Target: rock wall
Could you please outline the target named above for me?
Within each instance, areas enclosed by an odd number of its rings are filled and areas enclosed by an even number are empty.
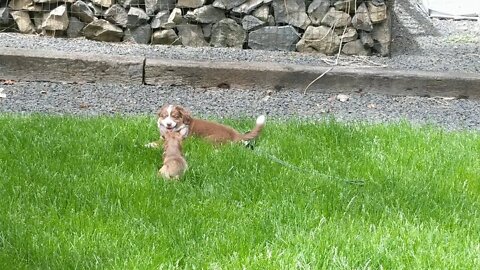
[[[391,39],[391,19],[390,12],[394,0],[159,0],[0,0],[0,31],[10,30],[27,34],[38,33],[56,36],[77,37],[83,36],[88,39],[112,42],[124,41],[137,43],[194,46],[232,47],[249,49],[315,52],[331,55],[341,52],[350,55],[362,55],[379,54],[383,56],[389,55]]]

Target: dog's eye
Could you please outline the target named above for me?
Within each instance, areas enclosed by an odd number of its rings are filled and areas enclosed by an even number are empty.
[[[175,118],[179,118],[179,114],[177,113],[172,113],[172,117]]]

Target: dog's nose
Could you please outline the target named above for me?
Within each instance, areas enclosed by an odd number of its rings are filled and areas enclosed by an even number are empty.
[[[172,125],[171,123],[167,123],[166,125],[169,129],[170,127],[171,129]]]

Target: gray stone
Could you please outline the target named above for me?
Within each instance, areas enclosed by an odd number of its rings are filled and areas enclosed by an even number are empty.
[[[246,32],[241,25],[237,24],[233,19],[227,18],[220,21],[212,26],[212,31],[210,41],[210,45],[216,47],[229,47],[242,48],[245,42],[246,38]]]
[[[206,0],[178,0],[176,7],[181,8],[198,8],[206,4]]]
[[[299,34],[293,26],[287,25],[289,26],[267,26],[251,32],[249,35],[248,46],[253,49],[265,50],[280,51],[295,51],[295,45],[299,39]]]
[[[366,56],[371,54],[371,51],[369,47],[365,48],[362,42],[358,39],[357,40],[349,42],[343,45],[342,49],[342,53],[346,54],[347,55],[357,55]]]
[[[143,7],[144,5],[144,0],[118,0],[115,2],[125,8],[134,7]]]
[[[91,0],[94,4],[102,7],[107,8],[111,7],[115,2],[115,0]]]
[[[154,32],[152,36],[151,44],[172,45],[180,45],[182,44],[179,37],[178,36],[173,29],[169,29],[167,30],[159,30]]]
[[[247,15],[243,18],[242,23],[242,27],[247,31],[249,31],[264,25],[267,23],[251,15]]]
[[[274,16],[277,23],[287,23],[302,29],[306,29],[311,22],[306,12],[305,1],[303,0],[291,0],[287,1],[283,0],[273,0],[273,4],[272,2],[274,12]]]
[[[86,25],[83,31],[86,38],[99,41],[116,42],[121,41],[123,36],[123,32],[121,28],[112,24],[104,19],[98,19]]]
[[[335,26],[336,28],[340,27],[344,27],[350,25],[351,21],[351,19],[350,15],[342,11],[338,11],[334,8],[330,8],[326,15],[324,17],[321,22],[322,25],[327,25],[332,27]]]
[[[352,27],[347,27],[346,29],[342,28],[339,28],[335,29],[335,33],[340,37],[343,43],[344,43],[356,40],[358,38],[358,34],[356,29]],[[345,29],[345,34],[344,32]]]
[[[152,30],[149,24],[145,24],[132,29],[126,29],[123,40],[129,42],[131,42],[141,44],[147,44],[150,42],[152,34]]]
[[[275,26],[276,24],[276,23],[275,19],[273,15],[269,15],[267,19],[267,25],[270,26]]]
[[[261,20],[266,22],[268,19],[269,14],[270,16],[270,7],[267,5],[263,5],[253,11],[252,15]]]
[[[36,3],[41,4],[49,4],[66,3],[72,3],[76,1],[74,0],[32,0]]]
[[[332,55],[338,52],[340,45],[340,39],[329,27],[323,26],[313,27],[315,26],[309,26],[306,30],[302,38],[297,44],[297,50],[300,52],[318,52],[323,53],[328,55]]]
[[[128,13],[127,12],[123,7],[118,4],[115,4],[105,11],[104,16],[105,20],[106,20],[113,24],[120,26],[124,28],[127,26],[128,17]]]
[[[263,3],[263,0],[247,0],[246,2],[238,6],[233,8],[232,11],[236,13],[244,14],[248,14]]]
[[[95,17],[99,17],[103,15],[103,9],[100,7],[92,3],[93,2],[88,2],[87,4],[90,9],[92,10]]]
[[[8,7],[9,7],[14,11],[21,11],[19,10],[26,11],[42,11],[43,9],[44,8],[40,5],[36,5],[33,0],[10,0],[9,3]]]
[[[184,18],[182,17],[182,13],[181,9],[177,8],[173,9],[168,19],[169,24],[170,23],[174,23],[172,24],[177,25],[184,23]]]
[[[83,35],[82,31],[83,27],[84,29],[85,23],[81,21],[77,18],[72,16],[69,20],[69,25],[66,32],[68,38],[75,38],[79,37]]]
[[[210,40],[212,29],[213,24],[205,24],[201,26],[202,28],[203,34],[206,40],[209,41],[210,41]]]
[[[354,13],[357,7],[362,1],[363,0],[339,0],[341,1],[336,1],[334,4],[335,9],[337,10],[344,11],[348,13]]]
[[[385,4],[381,5],[376,5],[371,2],[367,2],[369,14],[370,16],[371,22],[375,24],[383,21],[386,20],[387,16],[387,8]]]
[[[374,41],[370,33],[363,31],[361,31],[360,34],[360,39],[363,45],[369,47],[373,47],[374,45]]]
[[[186,15],[185,14],[185,18],[201,23],[215,23],[225,18],[225,14],[224,10],[223,10],[213,7],[213,5],[207,5],[196,9],[192,11],[188,11]]]
[[[47,17],[45,19],[42,24],[42,29],[50,31],[63,31],[67,30],[69,24],[69,20],[67,12],[66,5],[60,5],[48,13]]]
[[[6,25],[10,24],[10,15],[9,17],[10,12],[10,8],[6,7],[2,7],[1,9],[0,7],[0,25]]]
[[[367,7],[364,2],[360,4],[356,11],[356,12],[352,19],[352,25],[357,29],[367,31],[371,31],[373,28],[372,22],[371,22],[369,14]]]
[[[157,12],[160,11],[167,10],[171,10],[175,8],[175,4],[176,0],[144,0],[145,6],[145,10],[148,15],[151,16]]]
[[[216,0],[213,2],[213,6],[217,8],[229,10],[242,4],[248,0]]]
[[[312,22],[313,25],[320,25],[322,20],[330,9],[330,0],[314,0],[308,7],[307,13]]]
[[[20,33],[29,34],[31,34],[35,32],[35,28],[30,18],[28,11],[13,11],[9,14],[11,14],[15,22],[16,23]]]
[[[156,14],[151,23],[151,28],[154,29],[164,28],[167,29],[173,28],[175,25],[173,22],[169,22],[168,20],[170,15],[170,12],[167,10],[163,10],[165,11],[160,11]]]
[[[375,24],[373,29],[371,33],[374,43],[373,49],[378,52],[381,56],[387,56],[390,54],[391,36],[391,17],[389,16],[386,20],[378,24]]]
[[[93,12],[85,2],[79,0],[75,2],[75,3],[71,5],[71,15],[79,19],[83,22],[88,23],[92,22],[95,18],[95,17]]]
[[[31,18],[35,27],[37,33],[43,33],[46,31],[42,29],[42,25],[45,19],[47,18],[48,14],[47,12],[33,12]]]
[[[135,28],[146,23],[149,19],[149,17],[144,10],[135,7],[131,7],[128,12],[127,23],[127,27],[130,28]]]
[[[177,25],[178,33],[178,34],[183,45],[186,46],[195,47],[199,47],[208,46],[208,43],[205,41],[201,27],[198,25],[187,24]]]

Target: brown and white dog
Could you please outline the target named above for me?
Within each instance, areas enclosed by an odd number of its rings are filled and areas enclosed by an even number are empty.
[[[182,150],[182,145],[183,135],[177,132],[168,131],[163,136],[164,140],[163,165],[159,171],[159,175],[167,179],[177,179],[184,174],[188,167],[187,163],[183,155]]]
[[[259,136],[265,124],[265,116],[262,115],[257,118],[255,127],[249,132],[242,134],[228,126],[205,120],[194,118],[181,106],[169,105],[164,105],[158,112],[158,117],[157,124],[161,135],[163,135],[170,131],[177,131],[185,137],[191,135],[201,137],[215,143],[236,142],[247,142],[256,138]]]

